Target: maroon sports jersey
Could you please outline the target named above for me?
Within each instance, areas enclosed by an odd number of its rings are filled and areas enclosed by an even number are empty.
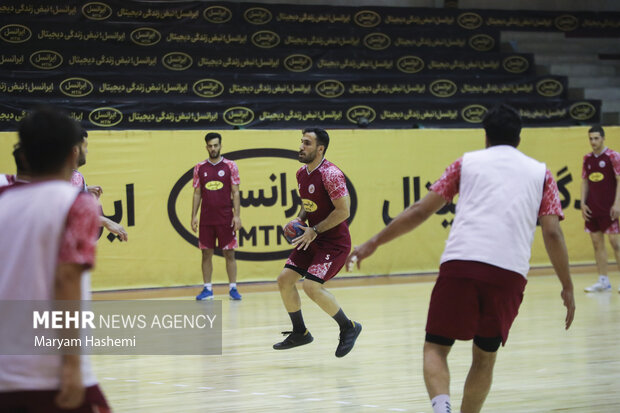
[[[316,225],[325,219],[335,208],[332,201],[340,198],[349,195],[346,185],[344,174],[337,166],[325,159],[324,158],[320,165],[312,171],[308,172],[307,164],[297,171],[298,188],[302,201],[303,207],[306,212],[309,226]],[[345,221],[338,225],[318,235],[316,242],[320,243],[327,242],[336,247],[340,247],[348,250],[351,246],[351,240],[347,222]]]
[[[609,216],[611,208],[615,200],[617,183],[616,176],[620,174],[620,154],[608,148],[606,148],[598,157],[591,152],[584,156],[582,172],[582,179],[588,179],[588,191],[586,203],[592,212],[593,217]]]
[[[201,204],[200,226],[211,225],[231,225],[233,216],[233,204],[231,195],[232,185],[239,185],[240,182],[238,170],[236,163],[222,157],[220,161],[213,165],[208,159],[196,165],[194,169],[193,187],[196,188],[200,186],[202,199]]]

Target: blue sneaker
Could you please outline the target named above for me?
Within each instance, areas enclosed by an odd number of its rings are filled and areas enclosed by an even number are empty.
[[[202,291],[199,295],[196,296],[196,300],[211,300],[214,298],[213,293],[213,291],[208,290],[205,286]]]
[[[241,300],[242,298],[242,297],[239,293],[236,287],[234,287],[229,290],[229,295],[231,300]]]

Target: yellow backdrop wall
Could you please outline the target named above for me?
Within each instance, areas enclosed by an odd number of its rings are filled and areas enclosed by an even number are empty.
[[[104,191],[101,201],[105,215],[116,215],[129,232],[129,242],[110,241],[105,230],[100,240],[93,284],[97,290],[127,288],[201,284],[200,253],[191,242],[190,220],[192,191],[189,170],[207,156],[202,131],[89,131],[89,152],[86,165],[81,169],[89,185],[101,185]],[[354,218],[350,227],[354,245],[363,242],[383,227],[386,219],[396,216],[404,207],[427,193],[426,185],[436,180],[447,166],[465,152],[484,148],[484,132],[479,129],[453,130],[356,130],[330,130],[331,142],[326,156],[344,171],[354,188]],[[301,132],[288,130],[223,130],[223,153],[235,157],[240,171],[242,196],[250,204],[242,209],[243,231],[238,263],[239,281],[274,280],[283,265],[288,245],[277,232],[291,217],[286,216],[297,209],[292,192],[296,189],[295,172],[301,165],[293,157],[299,146]],[[566,219],[563,226],[572,263],[594,262],[590,239],[583,231],[583,220],[574,202],[580,198],[581,164],[583,155],[590,150],[586,127],[523,129],[520,148],[524,153],[546,163],[559,182]],[[365,262],[362,271],[348,275],[371,275],[435,271],[454,215],[452,208],[446,208],[417,230],[381,248],[375,256]],[[15,173],[11,150],[17,139],[16,133],[0,133],[0,173]],[[549,265],[539,231],[537,231],[531,262],[532,266]],[[214,257],[214,283],[227,281],[222,257]],[[620,149],[620,127],[606,128],[608,146]]]

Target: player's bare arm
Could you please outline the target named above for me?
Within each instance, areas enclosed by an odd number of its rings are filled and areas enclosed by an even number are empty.
[[[568,256],[567,250],[563,234],[559,224],[559,218],[555,215],[546,215],[540,217],[541,228],[546,250],[558,278],[562,285],[562,290],[561,295],[564,305],[567,309],[565,321],[565,328],[568,329],[573,322],[575,311],[575,304],[572,280],[570,274]]]
[[[104,216],[100,216],[100,225],[106,228],[110,232],[114,234],[118,237],[120,241],[128,241],[128,235],[126,231],[123,226],[108,218]]]
[[[377,234],[363,244],[354,248],[354,250],[347,259],[346,265],[347,269],[352,268],[352,263],[357,263],[359,269],[362,260],[373,254],[378,247],[400,236],[413,230],[429,218],[446,204],[446,200],[440,195],[435,192],[430,191],[424,198],[410,206],[402,212]]]
[[[612,220],[617,220],[620,216],[620,175],[616,175],[616,196],[610,212],[610,216]]]
[[[233,203],[233,218],[231,224],[233,231],[238,231],[242,226],[240,215],[240,190],[238,184],[232,184],[231,187],[231,195]]]
[[[194,232],[197,232],[198,228],[198,217],[197,215],[200,207],[201,201],[201,188],[197,186],[194,190],[192,206],[191,227]]]
[[[60,391],[55,399],[56,404],[61,408],[66,409],[72,409],[81,405],[84,399],[85,391],[82,381],[81,372],[80,359],[80,355],[63,355],[60,374]],[[81,278],[85,269],[84,265],[75,263],[59,263],[56,270],[54,289],[54,300],[72,300],[77,301],[81,299]],[[66,334],[74,334],[74,338],[79,337],[79,330],[66,330]]]
[[[304,231],[304,234],[293,240],[293,245],[297,247],[297,249],[307,249],[310,244],[318,235],[318,234],[326,231],[338,225],[348,219],[350,212],[350,197],[347,195],[331,201],[335,208],[325,219],[317,224],[313,227],[303,227]]]
[[[589,207],[587,206],[586,201],[589,187],[587,177],[586,179],[582,179],[581,192],[581,206],[582,216],[585,221],[589,221],[591,217],[591,211]]]

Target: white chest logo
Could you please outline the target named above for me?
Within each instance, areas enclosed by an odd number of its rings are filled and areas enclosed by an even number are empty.
[[[207,177],[208,173],[207,175],[207,172],[204,172],[204,177]]]
[[[599,167],[604,168],[606,164],[604,160],[600,160],[602,161],[599,161]]]
[[[308,188],[308,192],[311,194],[313,194],[315,191],[315,186],[312,184],[310,184]]]
[[[218,173],[218,176],[223,177],[225,174],[224,170],[220,170]]]

